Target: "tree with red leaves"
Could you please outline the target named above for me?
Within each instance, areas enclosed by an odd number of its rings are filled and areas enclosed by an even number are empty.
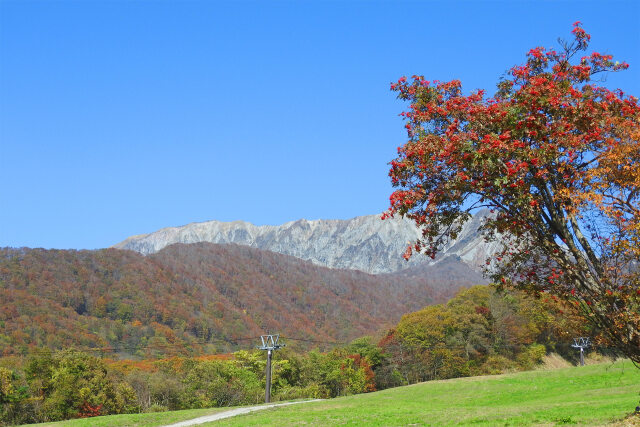
[[[539,47],[529,51],[525,65],[513,67],[500,83],[494,96],[488,98],[481,89],[465,96],[459,81],[429,82],[423,76],[403,77],[390,86],[401,99],[410,103],[408,111],[403,112],[409,141],[398,149],[398,157],[391,162],[390,176],[395,190],[390,198],[391,206],[383,217],[399,215],[412,219],[422,230],[422,238],[407,248],[406,259],[416,252],[434,257],[447,241],[456,237],[465,222],[481,207],[492,210],[483,227],[485,238],[503,242],[503,249],[487,262],[488,275],[500,286],[511,286],[537,295],[546,294],[574,305],[601,332],[603,341],[640,364],[640,109],[637,98],[597,85],[597,76],[628,68],[626,63],[614,62],[611,56],[594,52],[580,58],[579,52],[587,50],[590,37],[576,21],[571,42],[562,41],[559,52]]]

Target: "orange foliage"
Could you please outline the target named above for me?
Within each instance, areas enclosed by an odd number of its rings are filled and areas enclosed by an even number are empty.
[[[592,77],[599,73],[628,69],[627,63],[614,62],[611,56],[593,52],[578,59],[578,53],[588,48],[590,37],[576,21],[573,31],[574,41],[562,44],[562,51],[538,47],[530,50],[525,64],[513,67],[506,78],[499,83],[496,95],[486,100],[483,90],[464,95],[459,81],[429,82],[423,76],[403,77],[390,87],[399,93],[398,97],[411,103],[409,110],[404,113],[409,141],[398,149],[398,158],[392,161],[389,175],[396,190],[390,197],[391,206],[385,217],[397,214],[411,218],[422,230],[421,238],[407,248],[406,258],[416,251],[432,257],[452,238],[456,237],[475,209],[488,208],[493,214],[485,223],[486,238],[503,243],[503,250],[487,263],[492,279],[505,286],[515,286],[533,293],[543,292],[578,305],[585,317],[604,332],[606,339],[620,351],[640,364],[640,106],[637,98],[597,85]]]

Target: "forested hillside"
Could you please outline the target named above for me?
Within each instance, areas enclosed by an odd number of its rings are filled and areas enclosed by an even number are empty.
[[[446,261],[430,271],[406,271],[402,273],[376,276],[353,270],[333,270],[288,256],[243,246],[201,243],[188,245],[178,244],[146,257],[131,251],[108,249],[92,251],[26,249],[0,249],[0,349],[4,355],[27,352],[32,348],[48,347],[54,349],[76,346],[82,348],[100,347],[124,355],[150,356],[223,352],[249,347],[256,343],[247,340],[269,331],[307,340],[346,341],[394,324],[402,315],[431,303],[442,302],[451,297],[459,287],[478,283],[482,279],[470,269],[453,274]]]
[[[568,345],[574,335],[592,335],[569,308],[545,297],[535,299],[518,292],[499,292],[488,286],[476,286],[462,291],[447,303],[429,306],[405,316],[378,341],[370,337],[361,337],[327,351],[299,352],[288,346],[275,352],[272,368],[272,396],[275,401],[299,398],[327,398],[367,392],[424,381],[532,369],[542,362],[549,351],[574,359],[578,353]],[[68,349],[53,352],[42,349],[27,356],[0,357],[0,403],[5,403],[0,412],[0,423],[15,424],[111,414],[240,405],[260,403],[264,397],[266,359],[264,352],[258,349],[238,351],[232,354],[138,360],[118,360],[96,357],[86,352]]]

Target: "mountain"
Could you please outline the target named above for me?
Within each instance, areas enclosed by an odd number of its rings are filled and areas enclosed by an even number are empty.
[[[432,265],[452,256],[474,269],[479,270],[488,255],[495,252],[497,244],[485,242],[477,230],[489,212],[483,210],[467,222],[457,239],[449,243],[436,261],[414,255],[407,263],[402,257],[408,243],[416,240],[421,232],[407,219],[397,218],[382,221],[378,215],[362,216],[347,220],[298,220],[278,226],[267,225],[258,226],[242,221],[227,222],[211,221],[161,229],[152,233],[130,237],[114,246],[114,248],[133,250],[145,255],[152,254],[171,244],[204,242],[219,243],[236,243],[296,257],[325,267],[358,270],[374,274],[394,272],[423,264]]]
[[[460,286],[469,286],[483,280],[477,273],[452,256],[432,266],[423,265],[390,274],[373,275],[357,270],[329,269],[295,257],[235,244],[174,244],[147,256],[126,250],[108,249],[93,251],[0,248],[0,354],[20,354],[32,347],[62,348],[72,346],[87,348],[101,347],[125,355],[151,356],[165,354],[226,351],[253,347],[257,336],[269,330],[314,346],[316,341],[347,341],[395,324],[403,314],[430,304],[448,300]],[[452,262],[456,268],[457,276],[448,271]]]

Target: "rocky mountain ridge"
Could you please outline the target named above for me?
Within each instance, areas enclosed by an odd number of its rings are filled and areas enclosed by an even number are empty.
[[[416,240],[421,233],[411,221],[401,218],[381,220],[379,215],[360,216],[347,220],[299,220],[286,223],[279,226],[267,225],[259,226],[243,221],[226,222],[212,221],[190,224],[178,227],[168,227],[148,234],[133,236],[115,245],[114,248],[131,250],[147,255],[155,253],[167,246],[177,243],[234,243],[293,256],[324,267],[359,270],[374,274],[394,272],[424,264],[432,265],[446,258],[455,257],[476,271],[480,270],[487,256],[497,251],[497,243],[486,243],[478,230],[489,212],[478,212],[464,227],[457,239],[448,243],[438,258],[434,260],[416,255],[406,262],[402,257],[408,243]]]

